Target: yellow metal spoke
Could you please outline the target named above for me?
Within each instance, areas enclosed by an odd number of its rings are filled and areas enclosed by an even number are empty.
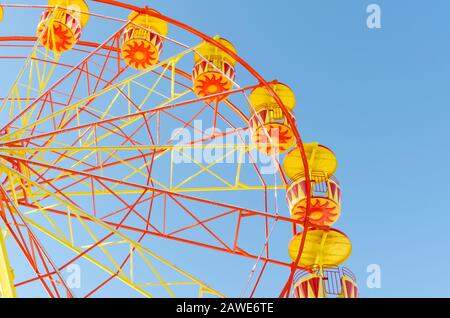
[[[222,156],[214,162],[207,166],[203,165],[190,156],[185,153],[186,152],[177,151],[181,154],[194,163],[198,165],[201,169],[200,171],[191,176],[187,178],[176,186],[174,187],[174,191],[178,190],[180,188],[185,184],[194,179],[198,176],[204,172],[207,172],[230,187],[234,186],[228,182],[224,179],[212,171],[210,169],[216,165],[220,160],[224,160],[225,159],[232,154],[236,152],[236,149],[232,149],[232,150]]]
[[[39,49],[40,40],[43,35],[43,32],[35,43],[30,54],[27,58],[6,97],[0,107],[0,112],[4,112],[9,102],[9,108],[10,119],[12,119],[14,110],[22,110],[22,104],[20,99],[21,95],[18,87],[25,86],[26,90],[23,96],[27,96],[26,105],[27,106],[30,100],[32,91],[36,91],[39,95],[44,91],[56,67],[57,63],[53,63],[49,70],[46,65],[50,62],[57,62],[61,56],[52,52],[47,49],[43,51]],[[21,117],[22,124],[26,124],[28,120],[32,115],[32,111],[31,111],[22,118]],[[39,55],[43,56],[39,59],[43,61],[38,60]],[[26,85],[21,83],[26,81]],[[42,70],[40,69],[40,65],[42,65]]]
[[[195,282],[200,286],[202,286],[210,290],[213,290],[198,279],[165,260],[159,256],[123,234],[112,227],[76,206],[59,195],[48,191],[39,184],[19,172],[15,171],[16,175],[32,185],[35,188],[47,193],[49,197],[52,197],[53,199],[70,208],[77,219],[85,224],[84,219],[88,220],[101,227],[125,241],[132,246],[138,253],[148,255],[184,276]],[[61,238],[52,233],[27,217],[27,222],[66,247],[80,254],[82,253],[82,250],[77,248],[72,245],[68,241]],[[138,287],[129,280],[122,276],[118,275],[116,277],[131,287],[147,296],[152,296],[147,293]],[[82,256],[92,262],[111,275],[116,275],[111,270],[87,255]],[[7,168],[1,161],[0,166],[2,168]],[[214,291],[216,295],[219,295],[223,297],[219,292]]]
[[[9,134],[4,137],[9,139],[10,137],[19,136],[27,130],[59,116],[69,111],[73,112],[73,110],[84,105],[97,98],[103,95],[119,88],[131,81],[139,78],[146,74],[152,72],[156,69],[169,63],[175,58],[173,56],[167,60],[154,65],[146,70],[139,73],[128,78],[121,82],[112,85],[107,87],[100,91],[85,98],[78,102],[68,106],[56,111],[49,115],[37,121],[30,125],[26,125]],[[192,52],[195,48],[195,47],[184,51],[178,54],[177,57],[181,57],[186,55]],[[61,127],[67,122],[63,121]]]
[[[90,262],[110,275],[114,276],[128,286],[144,296],[149,298],[153,298],[153,296],[138,286],[132,283],[130,280],[123,276],[116,275],[116,273],[98,261],[94,258],[86,254],[83,254],[82,257]],[[57,242],[68,249],[78,254],[82,254],[83,250],[79,248],[74,247],[70,242],[66,241],[55,235],[37,223],[30,219],[26,218],[27,223],[29,224]]]

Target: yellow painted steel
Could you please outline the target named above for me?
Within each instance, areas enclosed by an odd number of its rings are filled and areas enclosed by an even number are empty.
[[[167,153],[176,149],[182,149],[186,147],[207,149],[214,148],[235,149],[233,150],[241,149],[242,153],[247,152],[252,149],[253,145],[202,145],[172,146],[168,145],[152,146],[124,147],[99,147],[94,145],[111,135],[116,131],[123,129],[141,119],[139,114],[134,115],[132,113],[129,118],[123,121],[117,129],[109,131],[103,134],[95,136],[93,131],[89,132],[83,140],[82,146],[78,147],[69,146],[39,147],[34,149],[22,147],[10,147],[9,151],[17,151],[17,155],[23,156],[24,152],[34,152],[45,153],[49,151],[68,151],[68,154],[74,154],[80,151],[90,151],[90,153],[80,159],[80,163],[75,163],[72,168],[74,169],[83,161],[97,154],[101,155],[103,153],[116,159],[124,164],[132,170],[131,174],[123,178],[126,181],[136,174],[147,176],[144,170],[151,163],[146,163],[139,167],[124,161],[114,153],[118,151],[125,150],[161,150],[161,153],[155,156],[155,160],[162,158]],[[124,86],[130,91],[130,84],[135,84],[143,88],[143,85],[137,82],[139,78],[158,67],[163,67],[167,70],[167,65],[185,55],[196,48],[192,49],[182,53],[176,57],[160,63],[145,71],[88,97],[81,101],[71,105],[61,110],[58,110],[34,123],[26,123],[20,128],[0,138],[3,141],[14,139],[19,139],[26,136],[30,130],[39,125],[52,120],[65,113],[69,116],[71,114],[75,114],[82,105],[86,105],[89,101],[112,91],[115,89],[123,91]],[[180,192],[217,191],[242,191],[261,190],[263,186],[255,185],[248,185],[237,182],[237,185],[231,184],[234,182],[227,182],[225,187],[192,187],[174,188],[163,184],[156,180],[152,180],[164,190]],[[185,92],[179,93],[168,99],[164,102],[156,106],[155,110],[170,104],[191,91],[187,90]],[[114,98],[103,113],[99,113],[100,119],[108,119],[110,110],[119,102],[118,98]],[[56,165],[59,161],[46,162],[40,154],[36,154],[37,158],[48,164]],[[156,83],[150,87],[146,87],[148,90],[147,99],[155,89]],[[211,170],[207,167],[198,165],[203,171],[209,173]],[[219,180],[217,174],[211,174]],[[118,92],[115,97],[118,97],[122,92]],[[34,112],[34,107],[31,107],[30,112]],[[95,111],[94,107],[88,109]],[[52,138],[49,143],[54,143]],[[60,176],[65,176],[62,172]],[[63,121],[61,125],[66,124]]]
[[[4,234],[0,229],[0,296],[3,298],[16,298],[16,292],[14,284],[14,273],[12,268],[11,268],[6,248]]]
[[[23,67],[22,67],[7,96],[3,101],[0,107],[0,112],[5,113],[9,113],[9,120],[13,119],[15,112],[22,111],[33,102],[33,98],[31,98],[31,94],[41,95],[46,87],[53,73],[60,58],[60,55],[48,50],[49,49],[43,50],[42,49],[38,40],[34,46]],[[24,114],[20,121],[21,125],[26,125],[34,115],[34,109],[32,109]],[[17,140],[21,136],[16,136]],[[9,111],[7,108],[9,105]]]
[[[254,148],[250,145],[229,144],[215,145],[188,144],[182,145],[153,145],[131,146],[114,146],[116,147],[108,146],[91,146],[71,147],[67,146],[45,147],[14,147],[0,148],[0,152],[5,152],[9,154],[20,156],[19,154],[27,153],[44,152],[66,151],[70,154],[73,154],[84,151],[126,151],[159,150],[171,150],[194,149],[225,149],[242,150],[247,152]]]
[[[210,165],[206,166],[197,161],[191,156],[186,155],[184,152],[179,153],[181,154],[194,163],[200,167],[201,167],[201,170],[187,178],[179,184],[173,189],[177,190],[178,189],[185,184],[194,179],[205,171],[209,172],[210,174],[214,176],[219,180],[223,182],[226,186],[233,187],[233,185],[222,178],[211,170],[209,169],[218,164],[216,163],[222,159],[225,159],[232,154],[236,152],[236,150],[231,150],[224,155],[215,162],[211,163]]]
[[[189,279],[193,282],[220,297],[225,297],[221,294],[191,275],[177,267],[123,234],[70,202],[63,197],[49,191],[44,187],[19,172],[12,169],[0,162],[0,167],[5,170],[8,170],[25,182],[29,183],[34,188],[45,193],[49,197],[51,197],[71,211],[67,216],[70,218],[78,221],[96,243],[98,239],[85,221],[89,221],[101,227],[117,236],[125,244],[129,244],[138,253],[149,268],[158,279],[161,285],[165,287],[171,296],[173,294],[168,284],[162,278],[156,269],[151,263],[148,258],[149,256],[160,262],[169,268]],[[58,235],[51,231],[24,215],[26,222],[65,247],[80,255],[110,275],[114,275],[119,280],[146,297],[152,297],[152,295],[135,284],[130,279],[115,261],[113,257],[105,250],[104,246],[98,246],[114,266],[110,268],[89,255],[83,253],[83,249],[74,246],[73,241],[68,238],[57,228],[55,229]],[[45,212],[45,208],[41,208],[39,212]],[[119,274],[115,274],[118,270]],[[17,211],[14,213],[21,213]]]
[[[0,22],[2,22],[4,17],[4,12],[3,7],[0,6]]]
[[[151,163],[146,163],[138,167],[124,160],[114,153],[121,151],[143,151],[158,150],[177,151],[193,163],[199,166],[201,170],[187,178],[175,187],[171,187],[160,182],[156,179],[152,177],[152,181],[164,190],[177,193],[182,193],[208,191],[256,191],[277,189],[273,186],[269,186],[246,184],[239,181],[240,177],[241,164],[238,165],[235,182],[236,183],[232,184],[212,171],[211,168],[221,162],[226,160],[227,157],[239,151],[242,159],[242,155],[246,152],[250,151],[255,148],[250,145],[238,145],[234,144],[214,145],[157,145],[125,146],[111,147],[91,146],[73,147],[67,146],[45,147],[16,147],[0,148],[0,152],[9,155],[13,154],[18,157],[24,158],[26,153],[67,152],[67,156],[71,156],[81,152],[87,152],[91,155],[104,153],[116,159],[132,170],[129,174],[121,179],[125,182],[137,174],[147,178],[147,174],[143,171]],[[189,156],[182,151],[183,149],[224,149],[224,155],[219,158],[214,162],[207,166],[203,165],[195,160],[193,156]],[[197,177],[203,172],[207,172],[212,176],[224,183],[227,186],[204,187],[181,187],[186,183]],[[69,191],[70,196],[90,196],[93,192],[73,191]],[[139,192],[139,190],[117,190],[116,194],[133,194]],[[106,195],[109,193],[99,189],[93,193],[96,195]],[[48,162],[39,156],[40,162],[55,166],[55,162]],[[72,169],[76,168],[82,160],[90,157],[86,156],[82,159],[73,165]],[[45,194],[34,191],[33,195],[41,196]],[[11,184],[16,184],[16,180],[12,179]],[[61,173],[61,176],[67,177],[66,173]],[[26,168],[27,173],[29,176],[29,170]],[[155,160],[161,159],[155,156]],[[69,178],[75,178],[73,175]],[[57,176],[54,181],[58,180]]]
[[[317,143],[304,144],[306,154],[308,159],[309,169],[312,177],[317,176],[321,178],[329,178],[336,172],[338,164],[335,154],[329,149]],[[286,174],[293,182],[305,176],[305,172],[302,163],[300,149],[296,148],[288,153],[284,161],[284,170]]]
[[[32,220],[26,219],[30,224],[67,248],[81,255],[83,250],[76,246],[72,226],[73,220],[78,220],[85,228],[94,241],[99,240],[80,217],[81,215],[98,225],[113,232],[122,239],[116,242],[107,242],[98,246],[114,266],[110,269],[97,260],[89,256],[84,257],[111,275],[119,271],[117,278],[143,295],[152,296],[138,287],[146,284],[134,284],[131,264],[128,278],[111,256],[103,248],[111,244],[129,244],[130,251],[136,250],[150,268],[154,269],[151,263],[146,259],[145,254],[151,255],[170,267],[177,270],[173,265],[163,260],[133,241],[110,228],[101,221],[91,216],[66,200],[55,195],[37,183],[33,182],[29,174],[22,171],[13,171],[3,160],[0,164],[0,169],[7,173],[9,178],[13,200],[17,203],[18,196],[16,192],[18,184],[28,184],[31,188],[27,193],[38,208],[28,213],[42,213],[56,232],[50,231]],[[135,174],[147,175],[143,171],[148,163],[140,167],[135,166],[115,155],[118,150],[165,150],[163,154],[172,151],[182,150],[183,146],[98,147],[92,146],[98,141],[108,137],[113,131],[94,137],[92,132],[80,143],[80,147],[66,147],[68,146],[32,148],[12,147],[7,150],[0,149],[0,151],[7,151],[9,155],[25,158],[25,153],[56,151],[67,151],[72,154],[82,151],[90,151],[84,158],[74,164],[73,168],[81,164],[82,160],[86,159],[103,152],[130,168],[134,171],[122,180],[126,180]],[[174,187],[166,187],[154,180],[156,184],[167,190],[179,192],[206,191],[224,191],[277,189],[269,186],[261,187],[245,185],[239,182],[240,165],[236,177],[235,184],[231,184],[210,170],[213,164],[206,166],[194,161],[201,168],[200,172],[188,177]],[[136,81],[140,76],[150,72],[165,63],[172,65],[172,87],[174,86],[175,78],[174,66],[180,57],[195,50],[195,47],[165,62],[158,63],[146,71],[92,95],[87,98],[54,113],[32,124],[29,123],[26,116],[19,129],[2,137],[4,141],[11,137],[17,139],[25,136],[30,129],[63,114],[78,114],[79,108],[87,104],[87,102],[115,89],[121,90],[127,86],[129,95],[131,83],[143,86]],[[208,59],[218,73],[223,72],[224,61],[234,67],[236,62],[233,58],[213,45],[204,42],[195,52],[195,62],[198,63]],[[47,215],[46,211],[49,207],[40,206],[34,198],[40,196],[52,197],[58,201],[58,205],[67,207],[68,225],[70,229],[70,234],[68,238]],[[163,36],[167,35],[168,29],[166,23],[153,17],[132,13],[129,18],[135,24],[155,31]],[[227,187],[205,188],[180,188],[203,172],[209,172],[224,183]],[[208,293],[223,296],[186,273],[178,271],[194,281],[190,282],[165,282],[157,272],[159,282],[154,284],[165,287],[172,296],[173,294],[168,287],[172,285],[193,284],[199,284],[199,294]],[[295,108],[296,98],[291,89],[282,83],[271,85],[290,112]],[[255,106],[257,111],[265,107],[276,104],[272,96],[264,89],[256,89],[249,98]],[[88,8],[84,0],[50,0],[48,5],[80,11],[88,12]],[[110,193],[102,188],[92,191],[65,192],[69,197],[77,195],[105,195]],[[224,155],[222,159],[240,149],[242,155],[249,150],[249,146],[228,146],[223,146],[233,150],[229,153]],[[104,111],[98,111],[102,119],[111,118],[110,111],[117,99],[116,97]],[[310,155],[312,162],[320,162],[321,155],[327,153],[313,148]],[[38,70],[40,89],[44,89],[50,76],[40,75]],[[167,105],[188,92],[177,94],[172,88],[172,96],[161,107]],[[220,43],[234,52],[236,51],[232,44],[224,39],[216,38]],[[127,118],[115,131],[127,126],[140,118]],[[142,193],[142,190],[117,190],[116,194]],[[80,23],[83,27],[87,22],[88,15],[81,14]],[[156,88],[157,82],[148,90],[148,94],[141,107]],[[57,180],[66,175],[62,172],[53,179]],[[230,79],[222,74],[223,78],[232,86]],[[320,248],[327,248],[326,238]],[[274,115],[273,119],[282,119],[281,115]],[[37,153],[35,159],[44,160]],[[29,84],[28,93],[33,88]],[[68,177],[76,179],[77,175]],[[209,146],[198,146],[205,149]],[[29,118],[33,117],[31,110]],[[62,121],[61,128],[66,123]],[[291,247],[295,251],[295,244]],[[52,138],[49,143],[54,143]],[[17,98],[21,95],[17,92]],[[197,147],[189,145],[190,148]],[[219,147],[215,144],[213,148]]]
[[[335,267],[340,265],[346,261],[350,255],[352,250],[352,246],[350,241],[346,235],[336,230],[328,230],[330,231],[310,229],[307,232],[304,249],[298,265],[308,268],[325,267]],[[294,262],[298,256],[303,236],[302,232],[292,239],[289,246],[289,255]]]
[[[138,79],[162,66],[166,65],[171,62],[175,58],[180,58],[190,53],[196,49],[196,46],[180,53],[176,56],[160,62],[147,69],[129,77],[121,82],[109,86],[98,92],[59,110],[54,111],[51,115],[48,115],[38,120],[31,124],[25,125],[1,137],[2,139],[11,138],[18,139],[29,130],[31,130],[36,126],[58,117],[63,114],[66,114],[66,117],[71,117],[68,115],[73,115],[79,107],[81,107],[91,101],[112,91],[120,89],[125,85],[130,82]],[[118,129],[122,129],[142,118],[141,114],[135,114],[135,116],[126,120]],[[184,94],[182,94],[166,100],[166,101],[155,107],[156,110],[167,105],[184,96]],[[61,127],[65,125],[69,119],[60,123]],[[105,137],[114,133],[112,130],[109,133],[104,135]],[[95,144],[94,137],[90,144]],[[187,94],[191,90],[186,90],[185,94]],[[71,113],[66,113],[67,111],[71,111]],[[119,91],[117,94],[121,94]],[[115,103],[115,99],[112,103]]]

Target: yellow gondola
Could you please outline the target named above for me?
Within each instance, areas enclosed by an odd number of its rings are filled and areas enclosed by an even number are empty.
[[[334,178],[328,179],[324,179],[317,183],[318,177],[316,177],[312,183],[311,194],[311,204],[308,216],[308,225],[319,227],[330,227],[339,219],[341,212],[341,189],[338,181]],[[286,195],[289,208],[293,219],[305,222],[307,197],[306,192],[306,180],[303,178],[288,187]]]
[[[317,143],[310,143],[304,145],[305,152],[308,159],[309,168],[312,178],[316,175],[325,176],[328,178],[334,175],[337,169],[338,165],[337,159],[334,153],[326,147]],[[302,162],[300,150],[296,148],[291,151],[286,157],[284,161],[284,170],[287,176],[293,181],[297,180],[305,176],[304,168],[301,162]]]
[[[196,51],[194,58],[195,65],[193,71],[193,86],[195,94],[201,98],[209,96],[212,97],[206,100],[210,102],[219,101],[225,99],[228,94],[222,94],[231,90],[232,90],[236,74],[235,71],[236,60],[231,56],[216,46],[208,42],[203,42]],[[222,38],[216,37],[215,40],[235,54],[236,50],[230,42]]]
[[[352,247],[351,243],[347,236],[341,232],[336,230],[325,230],[309,229],[307,232],[304,248],[300,259],[297,265],[307,268],[322,268],[339,266],[347,260],[351,253]],[[293,238],[289,246],[289,255],[293,261],[296,261],[299,253],[304,232],[302,232]]]
[[[316,144],[304,144],[305,150],[308,159],[311,181],[310,185],[311,193],[311,203],[308,218],[308,225],[319,227],[330,227],[337,221],[340,216],[341,210],[341,190],[340,185],[336,178],[332,177],[337,168],[337,160],[333,152],[326,147]],[[291,179],[292,183],[287,189],[286,197],[292,218],[304,222],[306,215],[307,193],[307,183],[303,166],[300,164],[301,160],[300,149],[295,149],[286,156],[284,163],[284,168],[287,176]]]
[[[89,14],[82,14],[89,12],[89,8],[84,0],[49,0],[48,5],[50,8],[43,12],[37,28],[37,34],[42,44],[48,49],[56,53],[63,53],[71,50],[80,38],[82,29],[87,23],[89,19]]]
[[[279,105],[266,87],[258,87],[251,92],[249,99],[252,105],[252,110],[254,114],[249,121],[249,125],[252,136],[253,143],[257,145],[259,151],[263,153],[270,154],[273,152],[278,153],[283,153],[290,149],[294,144],[295,140],[293,132],[287,121],[287,119]],[[292,90],[287,85],[280,83],[273,83],[269,85],[279,97],[286,108],[291,112],[295,109],[296,101],[296,97]]]
[[[168,25],[165,21],[150,15],[136,12],[132,12],[127,19],[132,23],[123,31],[121,51],[124,61],[131,67],[140,70],[144,70],[155,64],[159,61],[163,46],[164,38],[168,33]]]

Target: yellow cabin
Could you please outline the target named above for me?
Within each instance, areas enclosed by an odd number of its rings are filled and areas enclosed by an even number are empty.
[[[338,165],[337,159],[334,153],[326,147],[317,143],[304,144],[305,153],[308,159],[309,170],[312,178],[318,176],[328,178],[334,175],[337,169]],[[298,180],[305,177],[305,171],[302,162],[300,150],[297,148],[288,153],[284,161],[284,170],[287,176],[293,181]]]
[[[231,56],[216,46],[208,42],[203,42],[196,50],[194,57],[193,82],[194,93],[199,97],[202,98],[210,96],[206,101],[213,102],[217,102],[224,99],[229,95],[224,93],[232,90],[236,74],[235,72],[236,60]],[[234,53],[237,53],[235,48],[228,40],[221,38],[215,38],[216,41],[229,50]]]
[[[330,268],[339,266],[347,260],[351,254],[352,248],[351,242],[346,235],[339,231],[333,229],[329,230],[309,229],[306,234],[305,244],[298,265],[308,269],[321,268]],[[304,231],[293,238],[289,246],[288,250],[290,258],[295,262],[299,254]]]
[[[123,33],[121,50],[123,59],[129,66],[138,70],[144,70],[158,63],[162,51],[164,39],[168,33],[168,26],[167,22],[151,15],[133,12],[129,15],[128,20],[131,21]]]
[[[282,110],[269,90],[265,87],[258,87],[251,92],[249,99],[252,106],[251,110],[254,114],[249,121],[249,126],[252,136],[253,143],[257,145],[259,151],[266,154],[279,153],[283,153],[290,149],[294,144],[295,140],[292,128],[290,127]],[[292,90],[287,85],[280,83],[269,84],[274,92],[278,95],[285,107],[292,113],[296,105],[296,97]]]
[[[311,203],[308,218],[307,226],[313,226],[322,228],[332,226],[339,219],[341,212],[341,188],[337,179],[333,176],[337,168],[337,160],[333,152],[326,147],[316,144],[305,144],[304,146],[308,161],[311,181],[310,182]],[[304,169],[302,162],[300,150],[296,148],[287,154],[284,163],[284,170],[287,176],[293,183],[288,187],[286,195],[289,208],[293,219],[305,222],[306,215],[307,193],[307,186]]]
[[[86,25],[89,19],[89,8],[84,0],[49,0],[48,5],[52,7],[43,12],[37,28],[37,34],[43,46],[49,50],[59,54],[71,50],[81,37],[82,28]]]

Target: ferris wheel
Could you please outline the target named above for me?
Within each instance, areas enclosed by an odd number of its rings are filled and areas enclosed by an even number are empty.
[[[42,5],[0,3],[0,62],[3,68],[0,107],[0,296],[5,297],[293,297],[299,298],[357,297],[356,279],[351,271],[341,266],[351,255],[351,242],[343,232],[332,228],[341,215],[341,188],[335,176],[337,161],[333,151],[318,143],[303,144],[294,115],[297,99],[290,87],[276,80],[267,81],[238,55],[239,49],[222,36],[211,37],[153,9],[111,0],[50,0]]]

